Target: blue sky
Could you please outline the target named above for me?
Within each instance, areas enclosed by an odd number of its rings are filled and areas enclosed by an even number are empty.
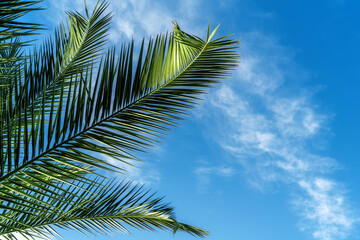
[[[119,45],[133,37],[138,43],[143,38],[171,30],[171,20],[175,19],[186,32],[205,36],[209,19],[213,27],[221,23],[218,36],[233,33],[235,38],[241,38],[240,48],[241,62],[239,68],[232,75],[210,92],[179,128],[173,130],[151,154],[142,156],[144,162],[135,169],[129,168],[128,178],[145,184],[155,190],[175,207],[179,220],[210,230],[209,240],[230,240],[234,239],[259,240],[317,239],[322,240],[359,239],[360,160],[360,123],[359,103],[360,51],[358,46],[360,38],[358,9],[360,5],[357,1],[339,0],[298,1],[234,0],[221,1],[189,0],[178,1],[122,0],[110,0],[115,20],[109,35],[109,44]],[[83,10],[83,0],[48,0],[43,3],[48,9],[33,17],[39,21],[45,21],[52,30],[63,16],[64,10]],[[121,235],[113,237],[87,237],[71,232],[63,232],[64,239],[110,239],[139,240],[171,239],[188,240],[194,238],[181,234],[172,237],[170,233],[146,233],[133,231],[133,235]],[[89,7],[93,6],[95,0],[88,0]],[[125,176],[115,176],[121,179]]]

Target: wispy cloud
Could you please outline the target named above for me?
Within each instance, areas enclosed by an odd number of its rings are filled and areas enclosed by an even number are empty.
[[[126,180],[131,181],[136,184],[155,185],[159,184],[161,180],[161,174],[159,170],[152,164],[148,162],[130,162],[130,164],[121,162],[112,158],[105,156],[104,157],[105,159],[112,164],[123,169],[125,173],[119,173],[114,176],[118,177],[121,180]]]
[[[314,238],[322,240],[340,239],[346,237],[356,221],[350,210],[351,206],[347,202],[345,192],[339,183],[332,179],[327,178],[326,174],[338,168],[338,164],[334,159],[318,154],[319,150],[313,142],[317,139],[321,139],[325,131],[328,117],[320,111],[314,103],[308,90],[291,81],[308,77],[309,74],[297,67],[292,58],[292,51],[278,44],[274,38],[267,37],[258,32],[244,34],[244,40],[242,44],[242,61],[238,70],[234,77],[225,83],[209,97],[209,104],[205,106],[212,119],[217,119],[217,124],[222,127],[218,133],[220,139],[219,144],[236,157],[236,163],[230,167],[235,167],[239,163],[247,173],[247,177],[251,185],[263,191],[269,183],[281,183],[294,187],[292,191],[300,193],[294,201],[298,213],[302,218],[304,223],[308,223],[303,229],[311,230]],[[207,173],[208,182],[211,178]]]
[[[318,239],[327,240],[345,238],[350,231],[356,219],[352,217],[354,210],[350,210],[349,206],[344,196],[343,188],[335,181],[323,178],[316,178],[309,180],[302,180],[298,181],[298,185],[305,192],[305,196],[301,197],[294,202],[296,207],[301,211],[299,211],[305,218],[305,219],[310,221],[310,224],[303,224],[304,228],[312,230],[314,238]]]
[[[57,26],[61,20],[65,20],[65,16],[66,16],[65,12],[68,11],[76,11],[83,12],[85,4],[84,0],[50,0],[47,2],[47,8],[45,11],[46,17],[49,22],[47,23],[51,23],[56,26]],[[87,0],[86,2],[88,9],[93,9],[97,2],[97,0]]]
[[[172,30],[172,20],[178,21],[184,28],[193,33],[199,33],[199,24],[194,24],[194,21],[197,19],[198,15],[194,9],[198,7],[202,0],[188,0],[174,3],[146,0],[124,0],[122,1],[110,1],[109,11],[113,12],[113,24],[109,34],[109,39],[115,44],[132,39],[139,42],[145,37],[147,38],[162,33]],[[50,0],[47,11],[47,16],[54,25],[58,24],[60,19],[64,19],[65,16],[64,11],[74,10],[82,12],[84,9],[84,0],[64,0],[60,1],[56,0]],[[86,0],[89,9],[93,9],[97,1],[98,0]]]
[[[130,39],[134,39],[138,41],[141,41],[143,37],[155,36],[160,33],[164,33],[172,30],[172,21],[175,20],[188,31],[194,34],[199,33],[199,24],[194,24],[197,19],[198,14],[194,10],[198,7],[202,0],[187,0],[176,2],[166,2],[146,0],[124,0],[124,1],[112,3],[111,8],[114,14],[114,21],[115,25],[110,32],[110,39],[115,43]]]
[[[115,26],[111,29],[110,36],[112,41],[116,43],[120,41],[120,40],[124,40],[124,36],[128,39],[134,38],[140,40],[145,36],[153,36],[159,33],[164,32],[171,29],[171,21],[173,17],[168,9],[164,6],[159,3],[146,0],[127,0],[120,3],[115,3],[111,6],[114,13],[114,20]]]

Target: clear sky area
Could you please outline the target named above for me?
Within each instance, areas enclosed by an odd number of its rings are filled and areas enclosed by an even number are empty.
[[[172,130],[156,148],[151,149],[149,154],[137,155],[144,161],[135,168],[128,167],[128,175],[114,175],[120,181],[125,178],[134,180],[154,190],[175,208],[177,220],[211,231],[208,240],[323,240],[360,239],[360,89],[360,2],[353,0],[304,0],[300,1],[278,0],[184,0],[180,1],[126,0],[108,0],[111,4],[109,8],[114,14],[113,23],[109,33],[109,45],[119,46],[133,38],[138,47],[141,39],[172,30],[172,20],[176,20],[185,32],[205,37],[209,20],[213,29],[220,24],[217,36],[234,33],[233,38],[241,39],[239,52],[242,61],[236,70],[207,94],[197,108],[192,110],[179,127]],[[64,11],[85,9],[83,0],[46,0],[41,4],[47,9],[32,15],[33,21],[45,23],[48,30],[40,38],[53,33],[54,29],[65,16]],[[116,240],[157,240],[161,239],[190,240],[194,238],[185,234],[142,232],[133,230],[131,235],[119,234],[115,236],[85,236],[72,231],[62,232],[64,239]],[[87,0],[89,10],[94,6],[95,0]]]

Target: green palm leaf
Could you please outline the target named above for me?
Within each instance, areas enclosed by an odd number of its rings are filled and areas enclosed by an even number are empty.
[[[131,186],[130,182],[117,184],[112,182],[101,182],[95,181],[89,184],[75,183],[84,189],[63,186],[59,188],[50,196],[43,199],[48,204],[38,207],[32,204],[32,199],[27,203],[14,201],[10,202],[3,206],[0,215],[0,236],[6,239],[14,239],[20,235],[28,239],[39,238],[43,238],[47,239],[51,236],[57,236],[59,235],[54,227],[62,229],[73,229],[85,234],[112,234],[116,231],[125,233],[129,233],[129,227],[140,230],[148,230],[153,231],[156,229],[171,231],[183,231],[195,236],[205,237],[208,233],[206,231],[184,224],[177,222],[174,217],[173,209],[166,204],[163,204],[161,198],[157,198],[147,192],[143,191],[142,187],[136,186]],[[62,196],[61,200],[57,196]]]

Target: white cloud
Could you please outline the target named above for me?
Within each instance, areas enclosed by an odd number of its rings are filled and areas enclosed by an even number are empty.
[[[315,113],[311,105],[308,101],[307,97],[298,97],[298,96],[294,98],[283,98],[271,97],[270,108],[275,114],[276,122],[278,128],[281,134],[286,135],[290,137],[301,138],[305,138],[310,137],[315,134],[320,130],[321,123],[325,117]]]
[[[199,33],[199,24],[194,24],[194,21],[197,21],[198,13],[194,11],[201,1],[199,0],[192,0],[180,1],[176,3],[165,2],[146,0],[125,0],[121,1],[109,1],[110,5],[109,9],[113,14],[113,24],[109,34],[109,39],[115,44],[134,39],[139,42],[145,37],[147,38],[151,36],[153,37],[160,33],[165,33],[172,30],[172,20],[176,20],[188,31],[192,33]],[[65,16],[64,12],[72,10],[83,12],[84,8],[84,0],[64,0],[60,1],[56,0],[50,0],[46,13],[49,20],[53,25],[57,25],[62,18],[64,20]],[[86,2],[90,11],[94,8],[97,0],[87,0]]]
[[[48,3],[47,9],[45,11],[46,16],[49,21],[53,24],[57,26],[61,20],[65,21],[66,16],[65,12],[68,11],[76,11],[83,12],[85,7],[84,0],[49,0]],[[97,0],[86,0],[87,8],[88,6],[89,11],[93,9],[97,2]]]
[[[105,159],[112,164],[116,165],[118,167],[122,168],[125,172],[122,174],[116,174],[116,178],[117,177],[122,180],[127,180],[143,185],[143,184],[150,185],[155,185],[160,183],[161,179],[161,174],[151,163],[141,162],[130,162],[132,165],[126,163],[120,162],[119,161],[114,159],[107,156],[104,156]]]
[[[297,211],[307,226],[303,228],[312,232],[314,238],[322,240],[330,240],[341,239],[347,236],[356,221],[354,216],[349,212],[350,206],[347,201],[345,192],[335,180],[324,178],[325,174],[330,172],[337,168],[338,164],[334,159],[322,156],[312,151],[318,147],[312,144],[324,132],[327,116],[319,112],[317,106],[312,102],[311,95],[296,84],[290,85],[293,79],[307,78],[308,74],[298,68],[292,59],[292,50],[281,46],[272,37],[266,37],[258,32],[252,32],[244,35],[241,51],[242,61],[234,78],[228,80],[209,97],[209,104],[205,106],[203,117],[208,114],[209,119],[217,119],[220,128],[217,138],[222,147],[234,155],[239,163],[245,171],[250,184],[262,191],[271,183],[282,183],[288,186],[296,186],[292,191],[303,192],[294,201],[297,207]],[[209,182],[212,171],[203,169],[202,182],[205,174],[207,176],[205,180]],[[236,169],[237,164],[231,164],[231,168]]]
[[[297,207],[301,209],[301,212],[306,219],[312,220],[317,224],[314,226],[310,224],[305,226],[305,228],[312,228],[314,238],[324,240],[336,239],[345,237],[351,229],[355,221],[353,214],[347,203],[345,201],[342,189],[337,183],[331,180],[322,178],[316,178],[309,180],[302,180],[298,182],[299,186],[306,192],[306,196],[296,202]]]
[[[119,40],[130,39],[132,38],[141,40],[145,36],[153,36],[159,33],[167,31],[171,29],[172,25],[171,21],[173,17],[171,15],[168,9],[156,2],[153,2],[146,0],[135,1],[131,0],[127,0],[120,3],[112,3],[111,8],[114,14],[114,21],[115,25],[110,32],[110,36],[113,42],[117,43]]]

